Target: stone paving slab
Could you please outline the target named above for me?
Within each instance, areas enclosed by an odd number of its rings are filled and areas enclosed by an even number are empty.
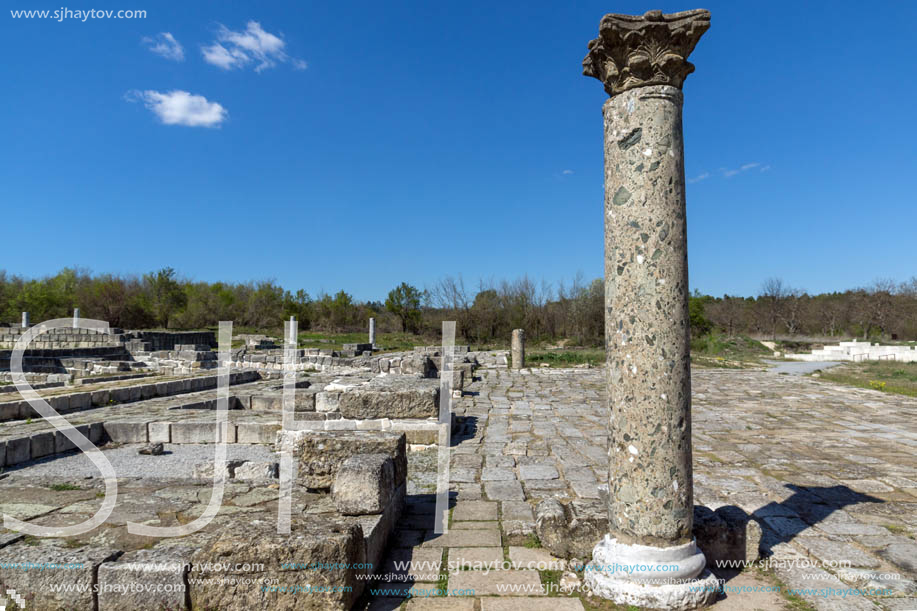
[[[814,569],[774,569],[787,587],[803,588],[889,587],[891,597],[801,595],[814,609],[917,609],[917,415],[917,400],[873,391],[844,387],[809,378],[745,370],[695,370],[692,375],[695,503],[714,509],[732,504],[749,514],[763,529],[762,549],[772,560],[816,565]],[[534,507],[540,499],[554,497],[565,503],[600,499],[599,484],[607,482],[605,380],[601,369],[543,369],[518,371],[485,369],[453,408],[464,421],[456,432],[451,458],[457,502],[449,535],[431,536],[432,520],[412,519],[426,527],[399,532],[401,540],[423,538],[421,550],[446,548],[448,560],[497,556],[502,547],[516,566],[534,566],[552,560],[548,551],[530,546]],[[576,596],[496,592],[497,584],[539,587],[538,570],[505,570],[449,572],[447,589],[474,588],[477,607],[464,597],[445,597],[439,602],[412,600],[409,607],[489,609],[583,609],[583,602]],[[773,591],[774,583],[755,571],[727,575],[726,588],[714,606],[725,611],[782,610],[791,608],[785,596]],[[488,545],[467,537],[474,523],[487,524]],[[820,569],[816,563],[850,563],[847,570]],[[495,521],[492,516],[488,503],[500,506]]]

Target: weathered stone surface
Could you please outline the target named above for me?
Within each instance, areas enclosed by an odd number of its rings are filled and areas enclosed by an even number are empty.
[[[172,423],[170,431],[172,442],[176,444],[189,443],[215,443],[220,440],[231,444],[236,442],[235,431],[235,425],[230,422],[223,423],[219,426],[220,436],[216,437],[219,423],[212,421],[210,422],[178,422]]]
[[[400,485],[405,482],[407,470],[406,443],[404,434],[384,432],[340,431],[280,431],[278,435],[278,446],[281,451],[289,451],[298,463],[297,475],[304,485],[310,488],[330,488],[339,468],[347,458],[359,454],[385,454],[393,458],[395,481],[395,485]]]
[[[669,85],[680,88],[688,74],[694,71],[694,67],[687,59],[702,35],[710,26],[710,11],[699,9],[664,15],[660,10],[649,11],[641,16],[617,14],[607,14],[601,19],[599,37],[589,42],[589,51],[583,62],[583,75],[594,77],[601,81],[610,97],[631,89],[651,85]]]
[[[515,329],[512,331],[511,344],[511,351],[512,369],[520,369],[525,367],[525,333],[523,329]]]
[[[0,583],[22,594],[32,595],[31,608],[53,611],[69,611],[73,609],[94,609],[92,588],[98,568],[103,562],[112,561],[118,558],[120,551],[97,545],[76,549],[64,548],[62,540],[49,540],[33,546],[22,542],[0,548]],[[39,568],[24,569],[19,567],[30,564],[34,567],[47,566],[51,564],[68,565],[64,568],[43,570]]]
[[[104,429],[106,437],[112,441],[118,443],[148,443],[147,421],[140,421],[130,422],[126,421],[114,422],[104,422]]]
[[[535,531],[544,548],[548,550],[557,557],[569,559],[577,558],[581,559],[591,557],[594,545],[602,539],[608,528],[608,519],[601,502],[582,500],[565,505],[554,499],[547,499],[540,502],[535,509]]]
[[[22,437],[20,438],[8,439],[6,442],[6,465],[13,465],[25,462],[31,459],[31,437]]]
[[[115,562],[105,562],[99,566],[98,577],[99,590],[98,597],[98,611],[123,611],[139,609],[186,609],[186,576],[194,549],[189,547],[160,547],[127,552]]]
[[[356,388],[340,394],[338,406],[342,417],[352,419],[391,418],[428,418],[437,416],[439,409],[439,386],[427,386],[420,388],[389,390],[371,386],[364,388]]]
[[[406,484],[402,484],[394,490],[388,503],[379,514],[356,516],[352,518],[360,524],[364,537],[364,543],[366,560],[372,567],[366,572],[375,572],[382,564],[386,549],[389,545],[389,541],[397,523],[401,516],[405,505],[405,498]]]
[[[164,448],[163,443],[152,443],[142,447],[138,450],[138,454],[145,455],[151,455],[156,456],[164,454]]]
[[[693,532],[697,545],[705,555],[708,567],[713,568],[722,567],[724,562],[736,561],[741,562],[752,562],[758,559],[762,532],[759,524],[748,516],[742,509],[735,506],[722,506],[714,511],[702,506],[694,506]]]
[[[236,466],[233,472],[233,478],[240,480],[254,480],[275,479],[279,477],[279,467],[278,463],[270,462],[261,462],[248,461]]]
[[[44,432],[31,435],[31,458],[35,459],[51,455],[55,453],[55,432]]]
[[[281,430],[281,425],[272,423],[258,423],[240,422],[236,424],[236,431],[237,443],[268,444],[272,443],[276,438],[277,431]]]
[[[609,509],[613,536],[620,541],[665,547],[690,541],[693,511],[690,410],[690,368],[688,340],[686,226],[680,89],[669,85],[655,85],[626,91],[605,102],[606,199],[605,204],[607,385],[612,414],[609,443]]]
[[[394,492],[394,462],[388,454],[357,454],[346,459],[337,471],[331,490],[337,510],[344,515],[364,515],[381,513],[391,500]]]
[[[221,580],[191,581],[190,592],[192,608],[233,609],[275,609],[281,611],[308,609],[350,609],[362,592],[365,582],[357,579],[356,574],[364,570],[350,567],[366,562],[362,529],[357,523],[309,515],[308,519],[294,518],[290,535],[278,535],[276,520],[238,521],[193,553],[191,578],[213,577],[199,569],[209,563],[230,564],[231,568],[220,573]],[[267,577],[275,581],[265,588],[255,581]],[[302,591],[309,585],[312,591]]]
[[[518,570],[494,571],[486,572],[465,570],[450,574],[449,583],[449,589],[474,591],[475,596],[501,595],[505,596],[514,589],[517,595],[543,595],[547,593],[541,587],[541,583],[538,571],[532,570]]]

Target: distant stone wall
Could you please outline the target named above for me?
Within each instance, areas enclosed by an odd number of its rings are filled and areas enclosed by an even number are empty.
[[[137,347],[146,351],[166,351],[175,350],[177,345],[197,345],[213,347],[218,346],[214,331],[141,331],[128,331],[131,340],[136,340],[145,345]]]
[[[123,332],[119,329],[111,329],[112,333],[102,333],[89,329],[58,328],[49,330],[35,337],[29,345],[30,350],[58,350],[68,348],[89,348],[122,346],[124,339]],[[13,350],[20,337],[26,330],[18,326],[11,327],[0,327],[0,350]]]

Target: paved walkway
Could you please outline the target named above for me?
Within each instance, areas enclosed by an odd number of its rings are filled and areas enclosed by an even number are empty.
[[[900,396],[839,386],[809,378],[779,375],[761,371],[697,370],[693,371],[695,475],[695,503],[708,506],[737,505],[757,518],[765,532],[763,544],[777,578],[750,569],[728,581],[726,593],[716,605],[717,611],[790,608],[786,598],[764,588],[800,589],[803,602],[818,610],[917,609],[917,401]],[[553,559],[533,541],[533,507],[541,498],[597,499],[599,483],[606,479],[604,383],[603,370],[564,369],[510,370],[489,368],[454,407],[457,414],[466,417],[466,428],[452,449],[452,477],[456,498],[450,533],[438,537],[432,533],[432,495],[413,495],[396,534],[395,546],[383,571],[396,577],[369,601],[370,609],[453,609],[473,611],[516,609],[557,611],[615,607],[594,598],[551,593],[563,572],[538,571]],[[886,597],[858,595],[853,588],[887,589]],[[443,587],[454,596],[433,598],[424,596]],[[516,564],[510,570],[487,570],[505,560]],[[415,563],[413,573],[395,564],[408,559]],[[407,600],[400,595],[412,587],[415,596]],[[465,570],[449,571],[464,563]]]

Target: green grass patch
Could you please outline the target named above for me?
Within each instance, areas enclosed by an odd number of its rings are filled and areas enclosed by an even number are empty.
[[[541,570],[539,573],[542,585],[548,596],[558,596],[561,594],[560,589],[560,581],[564,571],[558,570]]]
[[[691,340],[691,356],[720,358],[725,361],[734,361],[759,363],[761,358],[771,357],[773,352],[759,342],[746,336],[728,336],[715,331]]]
[[[839,366],[817,372],[820,379],[842,384],[875,390],[882,392],[917,397],[917,363],[905,363],[890,361],[869,361],[856,363],[845,363]]]
[[[69,483],[61,483],[59,484],[53,484],[49,486],[50,489],[56,491],[63,491],[84,490],[80,487]]]
[[[535,549],[543,547],[536,533],[529,533],[526,538],[522,546],[529,549]]]
[[[595,367],[599,367],[605,364],[605,351],[600,349],[559,349],[555,350],[537,350],[525,353],[526,367],[541,367],[544,363],[551,367],[563,368],[586,364]],[[511,365],[511,354],[509,360]]]

